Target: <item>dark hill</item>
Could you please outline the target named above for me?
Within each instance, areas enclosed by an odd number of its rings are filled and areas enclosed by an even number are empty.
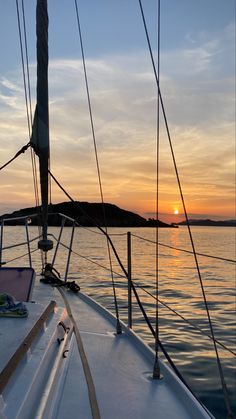
[[[64,202],[62,203],[49,205],[49,226],[57,226],[61,225],[61,218],[58,213],[66,215],[76,220],[82,226],[105,226],[103,207],[101,203],[75,202],[76,203],[68,202]],[[155,227],[157,223],[154,219],[147,220],[139,215],[129,211],[124,210],[112,204],[108,203],[104,204],[106,219],[106,225],[110,227]],[[25,216],[29,216],[38,212],[38,207],[33,207],[29,208],[25,208],[14,212],[10,214],[4,214],[0,219],[7,218],[13,218]],[[6,224],[11,225],[15,225],[24,224],[19,220],[6,221]],[[171,225],[158,221],[158,225],[160,227],[172,227]],[[38,225],[38,217],[31,219],[31,225]],[[68,221],[66,225],[71,225]]]
[[[218,226],[231,227],[235,227],[236,225],[236,220],[228,220],[216,221],[209,219],[190,219],[189,221],[189,225],[196,226]],[[179,225],[187,225],[186,221],[184,221],[179,223],[177,224]]]

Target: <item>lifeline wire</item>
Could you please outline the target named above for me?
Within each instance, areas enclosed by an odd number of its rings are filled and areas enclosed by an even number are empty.
[[[212,255],[196,252],[196,255],[200,256],[205,257],[211,258],[223,261],[234,263],[236,263],[236,260]],[[193,255],[193,251],[192,251],[185,249],[179,248],[169,245],[163,243],[159,243],[159,247],[160,246],[176,250],[187,253]],[[147,239],[136,234],[131,233],[132,235],[132,236],[144,241],[155,244],[155,241],[148,239]]]
[[[211,336],[206,333],[199,327],[190,320],[185,317],[178,312],[163,301],[159,299],[159,303],[179,317],[186,323],[204,336],[212,340],[212,336]],[[80,254],[72,249],[72,253],[80,258],[85,260],[90,263],[95,265],[109,272],[110,272],[110,269],[103,265],[91,259],[86,256]],[[137,281],[132,281],[135,285],[152,298],[155,299],[155,297],[152,293],[148,291],[142,286],[137,283]],[[217,344],[221,346],[225,350],[229,352],[236,357],[236,353],[221,342],[216,339]],[[22,258],[28,256],[28,252],[5,262],[6,265],[14,261]],[[27,244],[24,242],[14,245],[3,247],[3,250],[11,249],[12,248]],[[121,278],[125,278],[125,276],[113,270],[113,274]],[[67,249],[70,249],[67,245],[61,242],[61,246]],[[57,238],[52,232],[49,236],[53,237],[57,242]],[[32,242],[39,239],[38,236],[28,241]],[[36,252],[39,248],[36,248],[30,252],[31,254]]]
[[[167,304],[163,301],[159,299],[158,298],[159,303],[176,315],[193,328],[195,329],[203,335],[208,338],[212,340],[212,336],[204,332],[201,328],[196,325],[190,320],[185,317]],[[80,258],[85,260],[90,263],[95,265],[105,270],[110,272],[110,269],[103,265],[93,260],[88,257],[81,254],[77,252],[72,249],[72,253],[79,257]],[[135,281],[133,280],[134,285],[139,288],[148,295],[154,299],[157,298],[151,292],[147,291],[144,287],[140,285]],[[221,347],[229,352],[233,355],[236,356],[236,352],[235,352],[216,339],[217,344],[221,346]],[[113,274],[121,278],[125,278],[125,276],[113,270]],[[60,241],[61,246],[69,250],[69,247],[65,244],[61,242]],[[52,237],[57,241],[57,239],[52,233],[48,235]]]
[[[212,336],[208,334],[198,326],[196,325],[190,320],[185,317],[167,304],[163,301],[159,299],[160,304],[161,304],[170,311],[174,314],[179,317],[189,325],[198,331],[204,336],[212,340]],[[140,285],[135,281],[133,281],[134,284],[144,292],[148,295],[154,299],[155,299],[155,296],[148,291],[142,286]],[[229,352],[233,355],[236,356],[236,352],[227,347],[222,343],[218,340],[216,339],[217,344],[221,346],[221,347]]]

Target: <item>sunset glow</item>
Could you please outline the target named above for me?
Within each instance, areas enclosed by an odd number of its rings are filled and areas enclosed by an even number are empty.
[[[167,0],[162,5],[163,20],[161,39],[162,45],[160,82],[170,133],[187,210],[191,218],[204,217],[235,218],[235,191],[234,184],[235,162],[235,112],[233,102],[234,98],[235,72],[234,63],[235,51],[234,4],[233,0],[225,2],[213,0],[187,3]],[[92,0],[82,1],[81,6],[85,20],[82,24],[84,29],[86,61],[104,200],[146,217],[155,217],[156,175],[156,84],[139,13],[134,2],[126,2],[126,9],[118,7],[118,2],[100,2],[99,18],[89,20],[93,6]],[[74,12],[68,7],[65,11],[54,2],[50,2],[49,9],[51,16],[49,28],[50,50],[49,80],[50,114],[51,168],[53,174],[76,201],[100,202],[100,196],[83,71],[76,26],[74,28]],[[0,136],[1,166],[29,141],[17,28],[15,17],[14,2],[2,2],[1,25],[0,124]],[[35,204],[31,168],[30,152],[28,151],[1,172],[0,192],[1,196],[0,214]],[[160,131],[160,184],[159,203],[160,219],[177,219],[182,216],[180,197],[164,122],[161,114]],[[31,81],[32,110],[35,106],[36,74],[35,47],[34,2],[29,1],[26,13],[30,77]],[[156,55],[156,0],[144,0],[144,7],[149,27],[150,38]],[[68,198],[52,183],[53,203],[62,202]],[[172,22],[178,22],[177,28],[172,28]]]

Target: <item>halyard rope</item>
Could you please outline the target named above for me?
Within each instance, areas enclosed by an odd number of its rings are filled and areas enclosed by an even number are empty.
[[[69,303],[67,299],[64,291],[58,286],[57,289],[61,295],[63,299],[68,315],[71,320],[73,324],[74,331],[79,352],[84,372],[87,384],[89,398],[91,410],[92,415],[93,419],[100,419],[100,415],[99,408],[96,395],[96,392],[91,372],[82,341],[79,329],[75,320],[72,313]]]
[[[31,97],[30,81],[29,72],[29,67],[28,52],[27,41],[26,24],[24,6],[24,0],[21,1],[21,7],[23,24],[24,44],[24,51],[23,50],[22,33],[20,16],[18,0],[16,0],[17,18],[18,28],[20,47],[22,68],[24,89],[26,109],[29,138],[31,137],[32,126],[33,122],[32,110]],[[36,165],[35,153],[31,146],[31,160],[33,180],[35,199],[36,207],[40,208],[39,207],[39,193],[37,172]],[[43,254],[41,250],[41,261],[43,267]],[[39,234],[41,234],[40,227],[39,225],[38,228]],[[27,73],[27,84],[26,81],[26,71]],[[25,51],[25,59],[24,57],[24,53]],[[26,64],[24,63],[26,58]]]

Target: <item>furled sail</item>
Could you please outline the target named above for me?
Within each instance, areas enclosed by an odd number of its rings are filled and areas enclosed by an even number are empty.
[[[37,47],[37,103],[34,117],[31,140],[31,144],[39,158],[40,180],[41,189],[42,211],[43,240],[39,242],[39,247],[46,251],[52,248],[52,242],[47,240],[47,227],[48,205],[48,170],[50,149],[49,148],[49,121],[48,98],[48,25],[47,0],[37,0],[36,21]]]

